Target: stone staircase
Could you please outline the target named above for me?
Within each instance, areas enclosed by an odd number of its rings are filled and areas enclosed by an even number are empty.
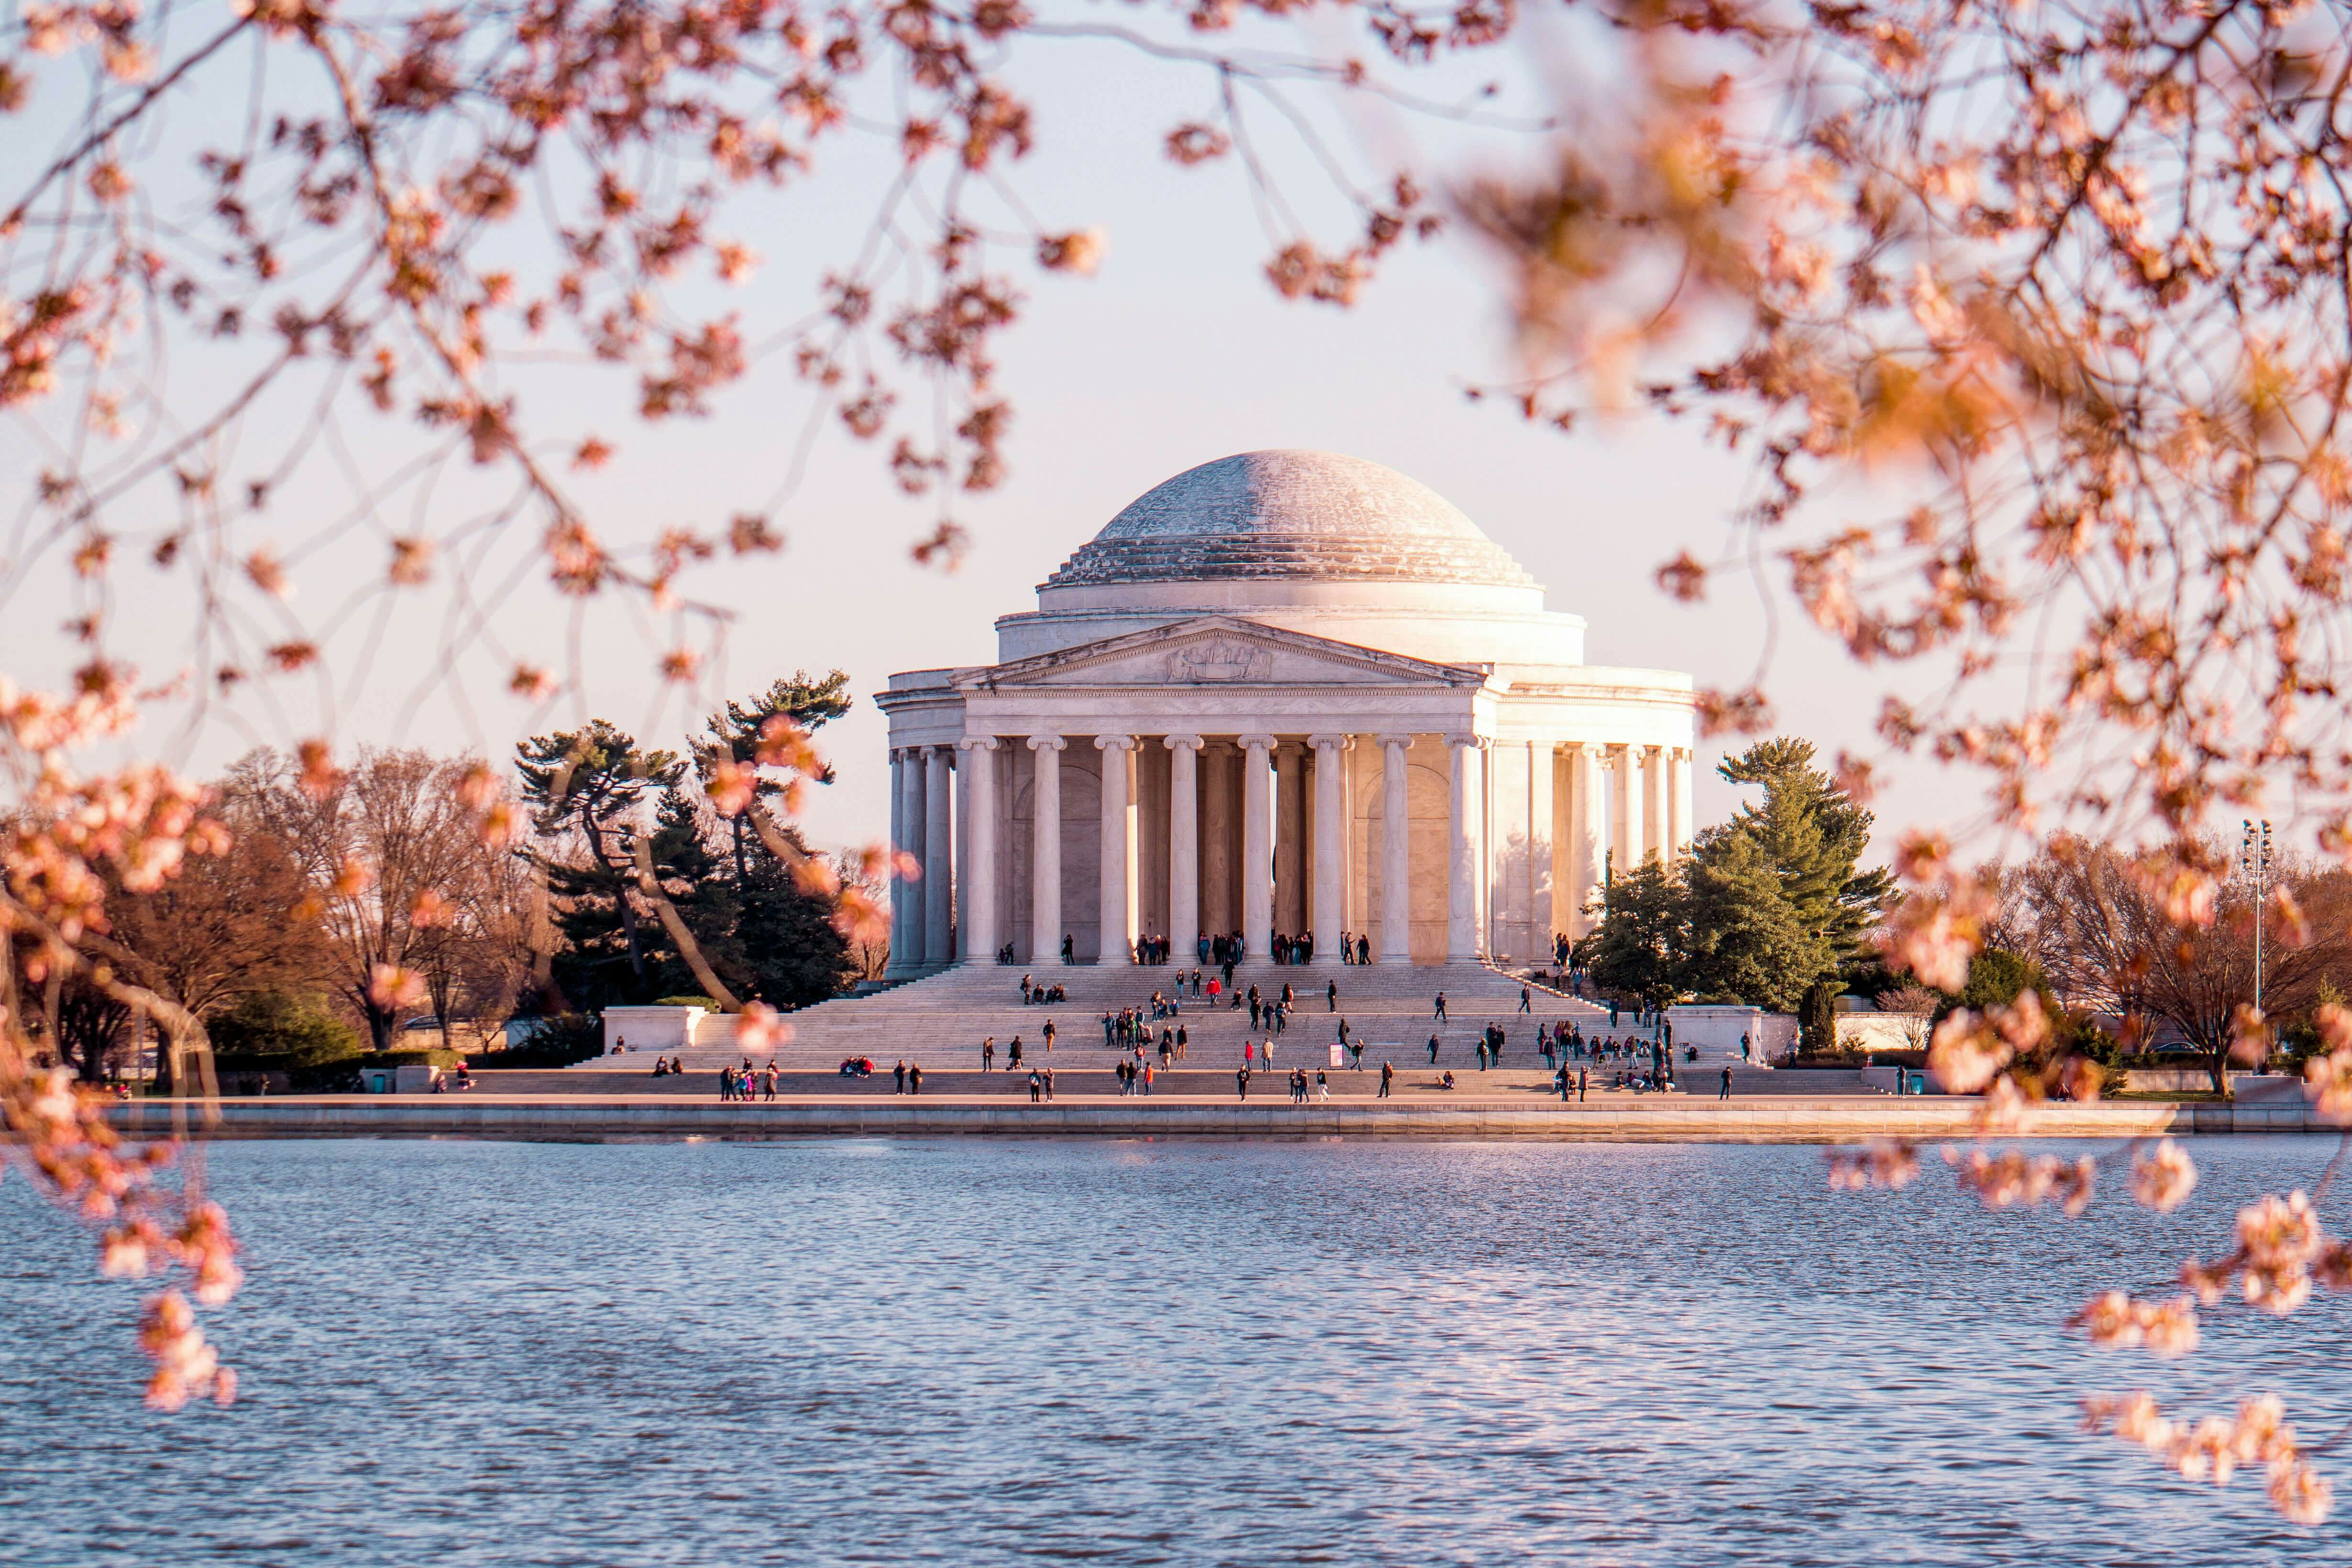
[[[787,1015],[793,1038],[779,1048],[749,1053],[791,1070],[833,1069],[848,1057],[868,1056],[885,1071],[902,1057],[933,1070],[976,1068],[982,1038],[994,1037],[1000,1068],[1014,1036],[1024,1042],[1024,1064],[1100,1071],[1112,1065],[1118,1052],[1104,1046],[1102,1014],[1147,1006],[1153,991],[1174,994],[1178,966],[1085,966],[1028,973],[1065,987],[1068,999],[1050,1006],[1021,1004],[1018,967],[963,966],[868,995],[837,998]],[[1533,1026],[1570,1019],[1588,1035],[1609,1032],[1606,1009],[1531,984],[1532,1017],[1517,1013],[1522,980],[1477,962],[1435,966],[1281,966],[1256,962],[1235,969],[1234,988],[1244,998],[1253,984],[1270,1000],[1288,983],[1297,995],[1288,1029],[1276,1045],[1275,1069],[1324,1063],[1340,1018],[1366,1046],[1365,1061],[1427,1066],[1427,1038],[1439,1035],[1441,1067],[1473,1068],[1478,1034],[1491,1020],[1507,1030],[1506,1062],[1515,1067],[1541,1067]],[[1241,1062],[1244,1040],[1264,1042],[1266,1029],[1251,1030],[1247,1009],[1202,997],[1183,997],[1180,1014],[1163,1021],[1187,1030],[1189,1068],[1230,1071]],[[747,1054],[729,1045],[711,1041],[678,1052],[688,1070],[715,1071]],[[568,1071],[635,1070],[656,1052],[594,1058]],[[1448,1020],[1433,1019],[1433,998],[1441,990],[1448,996]],[[1042,1030],[1050,1018],[1058,1034],[1051,1058],[1044,1052]],[[1337,981],[1338,1011],[1327,1011],[1326,985]],[[1203,967],[1204,986],[1218,971]]]

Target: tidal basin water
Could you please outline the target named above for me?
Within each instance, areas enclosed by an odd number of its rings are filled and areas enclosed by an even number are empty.
[[[0,1562],[15,1564],[694,1564],[1068,1561],[1107,1563],[2099,1564],[2342,1563],[2352,1505],[2352,1453],[2330,1454],[2339,1518],[2315,1531],[2279,1523],[2252,1476],[2221,1490],[2168,1478],[2135,1451],[2074,1432],[2077,1394],[2146,1385],[2203,1410],[2277,1387],[2307,1440],[2352,1419],[2352,1313],[2326,1300],[2284,1324],[2225,1314],[2188,1369],[2079,1347],[2058,1324],[2095,1288],[2156,1283],[2189,1251],[2217,1252],[2235,1200],[2267,1185],[2309,1185],[2333,1148],[2316,1140],[2193,1141],[2204,1179],[2187,1208],[2159,1218],[2104,1196],[2088,1220],[1979,1210],[1937,1164],[1899,1196],[1829,1193],[1818,1148],[1748,1146],[903,1141],[591,1145],[347,1141],[216,1145],[208,1166],[247,1244],[250,1284],[210,1322],[246,1385],[237,1406],[153,1416],[136,1406],[135,1287],[89,1280],[87,1245],[11,1179],[0,1186]]]

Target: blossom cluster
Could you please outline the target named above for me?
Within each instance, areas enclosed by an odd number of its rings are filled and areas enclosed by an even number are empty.
[[[1874,1140],[1852,1149],[1832,1149],[1827,1154],[1829,1185],[1835,1190],[1859,1191],[1873,1188],[1898,1189],[1909,1184],[1919,1174],[1916,1152],[1908,1144],[1892,1140]]]
[[[2159,1140],[2153,1150],[2142,1150],[2135,1155],[2131,1171],[2131,1189],[2135,1201],[2157,1211],[2169,1213],[2184,1202],[2195,1186],[2199,1176],[2192,1159],[2178,1144],[2169,1138]]]
[[[1962,1189],[1973,1192],[1987,1207],[2032,1207],[2054,1199],[2069,1217],[2079,1217],[2090,1204],[2095,1187],[2095,1162],[2086,1155],[2071,1163],[2051,1155],[2030,1156],[2015,1150],[1990,1156],[1979,1148],[1964,1154],[1949,1147],[1944,1152]]]
[[[0,1035],[0,1117],[26,1167],[47,1195],[87,1222],[100,1226],[100,1267],[108,1277],[138,1279],[181,1270],[190,1275],[197,1301],[215,1306],[231,1299],[243,1279],[226,1215],[215,1204],[195,1197],[186,1181],[176,1190],[161,1184],[159,1176],[178,1162],[178,1146],[171,1141],[126,1142],[108,1123],[102,1097],[74,1083],[64,1068],[29,1068],[24,1035],[12,1017]],[[184,1295],[169,1289],[150,1300],[138,1341],[153,1363],[146,1400],[158,1408],[177,1409],[193,1396],[208,1396],[225,1406],[235,1398],[236,1378],[205,1340]]]
[[[2278,1316],[2289,1315],[2307,1301],[2315,1281],[2334,1290],[2352,1290],[2352,1243],[2327,1236],[2308,1197],[2297,1189],[2283,1198],[2273,1193],[2241,1209],[2236,1219],[2236,1249],[2210,1264],[2192,1258],[2180,1270],[2181,1283],[2209,1305],[2219,1301],[2234,1278],[2246,1304]]]
[[[2094,1344],[2119,1348],[2144,1348],[2159,1356],[2178,1357],[2196,1349],[2199,1329],[2195,1300],[2185,1295],[2166,1302],[2138,1301],[2123,1291],[2110,1291],[2102,1293],[2067,1320],[2068,1326],[2082,1329]]]
[[[2305,1461],[2293,1427],[2284,1423],[2284,1406],[2276,1396],[2266,1395],[2242,1401],[2234,1418],[2210,1416],[2192,1421],[2167,1418],[2153,1397],[2141,1391],[2123,1396],[2096,1396],[2083,1400],[2084,1430],[2110,1434],[2142,1448],[2187,1479],[2226,1485],[2239,1469],[2260,1465],[2267,1471],[2269,1497],[2278,1511],[2291,1521],[2306,1525],[2323,1522],[2330,1511],[2333,1487]]]

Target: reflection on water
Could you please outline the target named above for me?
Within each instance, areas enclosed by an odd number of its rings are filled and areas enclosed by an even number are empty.
[[[2232,1203],[2264,1184],[2308,1182],[2330,1150],[2314,1140],[2205,1140],[2192,1145],[2206,1178],[2182,1212],[2105,1224],[1978,1211],[1940,1173],[1895,1197],[1828,1193],[1817,1150],[1780,1146],[865,1141],[591,1145],[361,1142],[222,1145],[211,1170],[249,1246],[247,1292],[214,1321],[247,1392],[236,1409],[155,1417],[135,1409],[134,1291],[86,1279],[89,1254],[10,1181],[0,1191],[10,1270],[0,1281],[0,1556],[10,1563],[719,1564],[1041,1559],[1125,1563],[2252,1563],[2340,1562],[2341,1526],[2298,1531],[2270,1515],[2256,1476],[2216,1493],[2074,1429],[2075,1392],[2146,1385],[2208,1408],[2276,1385],[2307,1437],[2352,1416],[2344,1304],[2327,1300],[2284,1325],[2234,1316],[2210,1327],[2198,1370],[2167,1370],[2069,1343],[2056,1322],[2095,1287],[2152,1284],[2224,1230]],[[2352,1459],[2332,1459],[2339,1497],[2352,1500]]]

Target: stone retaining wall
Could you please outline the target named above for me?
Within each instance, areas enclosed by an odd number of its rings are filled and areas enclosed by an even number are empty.
[[[1359,1102],[1294,1106],[1280,1099],[1250,1103],[1165,1099],[1075,1099],[1049,1104],[950,1099],[786,1100],[765,1103],[614,1099],[424,1095],[221,1102],[209,1135],[216,1137],[464,1136],[509,1139],[593,1140],[698,1136],[734,1138],[865,1135],[1332,1136],[1607,1141],[1842,1143],[1885,1136],[1944,1139],[1966,1136],[1975,1101],[1954,1099],[1738,1102],[1655,1100],[1619,1104]],[[2234,1133],[2336,1133],[2341,1130],[2304,1107],[2110,1103],[2052,1106],[2034,1118],[2030,1136],[2098,1137]],[[126,1132],[170,1132],[172,1103],[150,1101],[111,1107],[114,1124]]]

